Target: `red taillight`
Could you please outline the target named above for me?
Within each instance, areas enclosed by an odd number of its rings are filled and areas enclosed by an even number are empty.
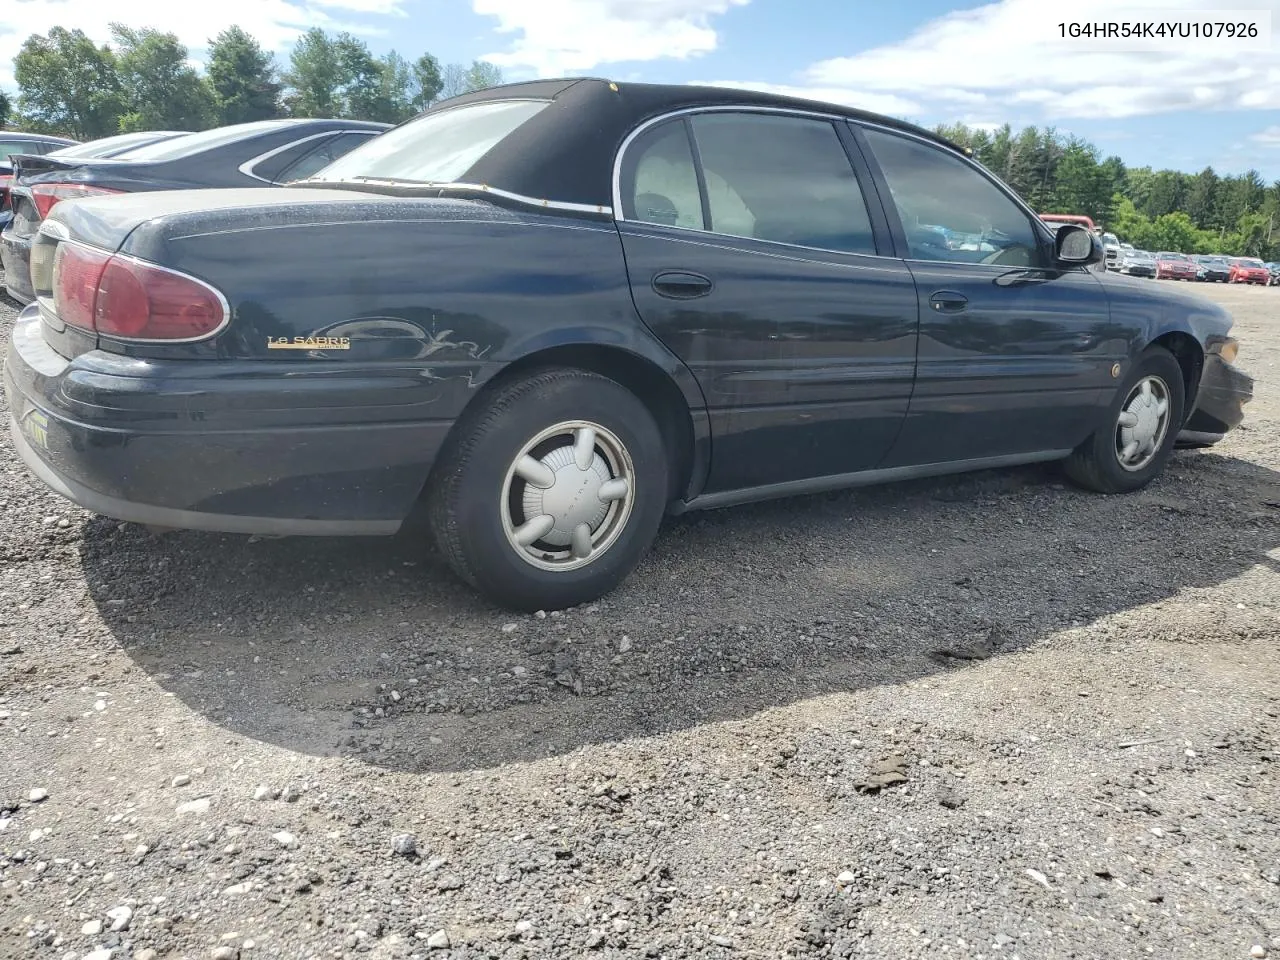
[[[32,198],[41,219],[47,218],[53,207],[62,200],[102,195],[117,194],[123,191],[73,183],[41,183],[30,186]]]
[[[110,336],[152,340],[191,340],[210,335],[222,326],[226,318],[226,307],[220,295],[212,288],[194,278],[130,259],[113,257],[102,274],[95,311],[96,327],[99,333]]]
[[[108,253],[69,243],[61,243],[54,257],[52,286],[57,314],[64,323],[90,331],[94,330],[94,308],[99,282],[110,257]]]
[[[53,283],[54,300],[58,315],[65,322],[109,337],[155,341],[182,341],[199,339],[217,331],[228,318],[225,302],[215,289],[192,277],[132,259],[65,242],[60,244],[54,258]]]

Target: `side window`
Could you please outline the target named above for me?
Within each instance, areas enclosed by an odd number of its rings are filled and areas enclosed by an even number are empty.
[[[691,122],[703,170],[711,221],[707,228],[716,233],[853,253],[876,254],[876,250],[866,202],[851,164],[831,121],[765,114],[711,112],[694,116]]]
[[[367,141],[371,135],[356,133],[345,133],[324,143],[282,173],[277,182],[292,182],[310,177],[357,146]]]
[[[1041,259],[1037,236],[1026,213],[988,179],[959,158],[920,141],[871,128],[863,129],[883,173],[907,237],[910,259],[968,262],[1018,266],[1039,266]]]
[[[300,160],[327,142],[324,138],[308,137],[299,142],[295,142],[255,163],[249,170],[253,176],[269,181],[275,182],[283,173]]]
[[[682,120],[674,120],[649,128],[630,144],[623,159],[622,182],[622,213],[624,219],[700,230],[705,228],[698,182],[687,127]]]
[[[7,162],[10,155],[15,154],[25,154],[42,153],[40,149],[41,144],[35,142],[25,141],[0,141],[0,163]]]

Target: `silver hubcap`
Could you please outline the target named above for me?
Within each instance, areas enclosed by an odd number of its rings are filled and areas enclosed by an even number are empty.
[[[602,426],[585,420],[559,423],[533,437],[516,456],[506,475],[500,506],[507,540],[523,560],[544,570],[567,571],[581,568],[603,554],[616,540],[628,520],[634,501],[634,471],[630,454],[616,435]]]
[[[1116,434],[1116,454],[1120,466],[1127,471],[1138,471],[1144,468],[1153,460],[1160,449],[1167,433],[1169,418],[1169,389],[1165,381],[1156,376],[1147,376],[1135,385],[1127,398],[1118,418]]]

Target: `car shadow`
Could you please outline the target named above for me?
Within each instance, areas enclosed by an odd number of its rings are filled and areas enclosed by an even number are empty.
[[[1152,602],[1223,583],[1259,564],[1277,567],[1269,553],[1280,546],[1280,474],[1247,461],[1200,451],[1176,453],[1164,477],[1140,493],[1103,498],[1065,486],[1052,466],[981,473],[762,504],[672,519],[642,567],[614,595],[559,615],[518,616],[493,608],[446,573],[417,517],[395,538],[269,540],[182,532],[155,537],[135,526],[95,517],[85,528],[81,556],[86,581],[104,620],[133,661],[190,708],[232,732],[312,755],[353,757],[390,770],[461,771],[567,753],[577,748],[737,718],[825,693],[898,683],[1026,649],[1069,627],[1112,617],[1110,628],[1123,643],[1129,611]]]

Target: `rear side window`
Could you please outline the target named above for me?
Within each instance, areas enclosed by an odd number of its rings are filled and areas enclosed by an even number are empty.
[[[394,128],[351,151],[324,171],[324,180],[356,178],[402,180],[419,183],[455,183],[495,146],[548,106],[548,101],[512,100],[508,101],[485,101],[441,110]]]
[[[323,143],[311,152],[303,157],[287,169],[277,178],[278,182],[287,183],[309,178],[357,146],[368,141],[373,134],[344,133]]]
[[[691,122],[703,169],[711,218],[710,230],[719,233],[844,252],[871,254],[876,252],[866,203],[852,166],[832,124],[824,120],[761,114],[709,113],[693,117]]]
[[[824,120],[750,113],[714,112],[694,116],[687,121],[671,121],[643,133],[632,142],[623,158],[621,184],[622,215],[625,219],[705,230],[719,234],[851,253],[876,254],[867,204],[848,157],[832,124]]]
[[[331,133],[319,136],[312,135],[272,151],[262,159],[245,168],[251,175],[264,180],[275,182],[289,169],[303,160],[335,135]]]
[[[632,144],[625,159],[628,168],[625,175],[630,186],[623,204],[623,215],[627,219],[697,230],[705,229],[699,185],[687,125],[682,121],[676,120],[661,124],[643,132]]]
[[[8,141],[0,140],[0,162],[6,162],[11,154],[26,154],[43,155],[51,145],[38,141]]]

